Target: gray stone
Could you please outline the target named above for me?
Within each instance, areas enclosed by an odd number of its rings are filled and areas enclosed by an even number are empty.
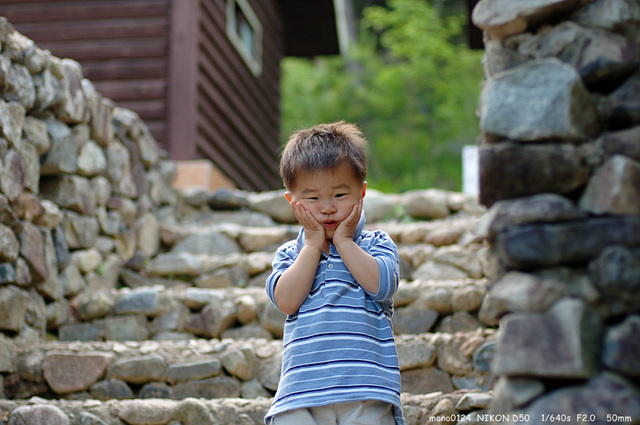
[[[640,342],[637,337],[640,333],[640,315],[630,315],[620,324],[612,327],[606,334],[602,353],[604,365],[611,370],[636,378],[640,377],[640,363],[637,361],[640,357]]]
[[[517,409],[524,406],[545,392],[545,388],[543,382],[538,379],[503,376],[498,381],[495,388],[495,395],[491,409],[495,414],[503,414],[512,412]]]
[[[412,274],[412,278],[415,280],[427,281],[432,280],[456,280],[470,277],[466,272],[455,266],[434,261],[430,259],[420,265]]]
[[[171,398],[171,387],[167,384],[163,382],[151,382],[142,386],[138,393],[138,398],[143,399],[157,399],[162,398],[167,399]]]
[[[224,259],[191,254],[186,252],[178,253],[164,253],[158,255],[149,261],[145,270],[148,275],[153,276],[182,275],[200,275],[216,269],[224,264]]]
[[[423,309],[409,307],[406,307],[395,310],[393,318],[393,323],[394,333],[399,334],[419,334],[428,332],[438,318],[438,312],[429,308]]]
[[[123,315],[125,316],[109,317],[104,319],[103,329],[105,338],[108,340],[123,341],[139,341],[148,339],[150,335],[147,320],[144,316],[138,315]]]
[[[211,338],[217,338],[225,330],[231,327],[234,323],[236,319],[234,304],[230,301],[213,301],[204,307],[200,313],[193,315],[187,326],[188,331],[196,335]]]
[[[39,185],[40,177],[40,163],[39,156],[35,147],[29,143],[22,143],[17,147],[18,152],[22,159],[23,170],[23,180],[24,188],[28,189],[31,193],[36,194],[40,191]]]
[[[25,107],[19,103],[10,101],[8,102],[0,99],[0,130],[2,135],[8,140],[11,145],[16,146],[20,143],[23,129],[26,126]]]
[[[42,120],[29,116],[25,116],[23,130],[27,141],[31,143],[36,149],[38,155],[41,155],[48,151],[51,143],[47,131],[47,126]]]
[[[484,299],[479,313],[479,317],[483,323],[497,325],[502,317],[508,313],[515,312],[523,312],[544,311],[564,295],[562,289],[546,282],[534,275],[516,271],[510,271],[502,277],[492,286]]]
[[[2,96],[6,101],[14,101],[22,105],[27,110],[32,109],[35,103],[36,97],[36,92],[32,77],[27,67],[14,62],[10,67],[7,74]]]
[[[397,341],[397,348],[399,364],[399,367],[401,371],[432,366],[435,362],[436,358],[436,349],[434,345],[431,341],[419,337],[413,338],[405,337]]]
[[[0,224],[0,261],[15,261],[18,257],[20,246],[19,242],[17,237],[10,227]]]
[[[403,392],[414,394],[427,394],[437,392],[449,393],[455,391],[449,374],[433,366],[430,367],[408,370],[401,373],[401,385]]]
[[[95,415],[91,413],[87,412],[81,412],[78,416],[78,421],[79,419],[78,425],[108,425],[104,421]]]
[[[291,239],[286,228],[280,227],[257,227],[253,228],[245,228],[239,237],[240,246],[247,252],[253,252],[276,248],[283,243]]]
[[[43,246],[45,267],[48,272],[43,282],[36,282],[35,286],[38,292],[44,296],[48,300],[61,300],[64,295],[64,289],[59,279],[58,266],[58,259],[56,255],[56,248],[54,244],[53,236],[49,230],[42,231],[43,239]]]
[[[65,210],[62,223],[62,231],[68,248],[73,249],[85,249],[93,247],[97,241],[99,230],[98,220],[94,217],[90,216],[83,216],[68,210]]]
[[[508,143],[488,144],[480,147],[480,202],[488,207],[501,200],[529,196],[547,192],[563,194],[568,193],[582,186],[588,180],[588,170],[581,161],[580,154],[576,146],[572,144],[561,143],[551,144],[523,144]]]
[[[10,201],[15,201],[24,190],[25,176],[25,165],[21,156],[16,150],[12,149],[6,153],[2,159],[3,164],[0,170],[0,189]]]
[[[156,316],[159,310],[159,292],[157,288],[151,287],[142,287],[133,290],[120,296],[116,301],[114,307],[114,314],[139,314],[149,316]]]
[[[3,334],[0,334],[0,372],[13,372],[15,367],[16,351],[14,342]]]
[[[289,204],[284,195],[283,189],[274,191],[248,194],[248,199],[251,209],[266,214],[278,222],[282,223],[295,224],[297,221]]]
[[[35,94],[34,109],[40,111],[44,111],[56,106],[62,101],[62,83],[50,69],[46,69],[42,72],[33,76],[33,82],[36,95]]]
[[[526,225],[505,233],[500,234],[496,239],[495,245],[498,255],[506,266],[517,268],[547,267],[562,264],[569,264],[587,261],[599,254],[605,247],[615,245],[623,245],[631,247],[640,246],[640,218],[629,216],[615,217],[593,218],[569,222],[552,224]]]
[[[71,129],[64,123],[58,120],[52,119],[45,119],[44,121],[47,127],[47,130],[51,144],[49,150],[45,153],[41,159],[41,173],[43,176],[74,173],[77,169],[77,162],[78,148],[74,140]]]
[[[133,392],[126,382],[120,379],[109,379],[98,382],[91,386],[90,390],[90,394],[93,399],[106,401],[107,400],[129,399],[135,397]]]
[[[458,311],[450,316],[443,318],[436,328],[436,332],[449,333],[468,332],[483,328],[483,324],[477,319],[466,311]]]
[[[43,235],[39,228],[25,221],[24,226],[24,230],[19,234],[20,246],[20,255],[26,260],[32,275],[34,282],[40,282],[46,279],[48,272],[45,260],[44,241]]]
[[[241,250],[237,242],[223,233],[215,232],[202,232],[191,235],[175,244],[170,250],[177,253],[184,252],[196,255],[203,255],[216,256],[227,255],[240,252]]]
[[[491,135],[524,141],[540,141],[552,139],[567,141],[584,141],[596,135],[599,130],[599,125],[594,106],[589,94],[576,71],[571,66],[553,58],[532,61],[522,66],[500,73],[487,82],[483,90],[480,105],[480,125],[483,131]],[[540,91],[539,87],[545,87],[545,91]]]
[[[133,180],[131,165],[131,154],[123,144],[118,142],[112,142],[106,149],[106,154],[108,163],[107,172],[107,177],[112,186],[113,194],[130,198],[134,198],[138,195],[136,187]]]
[[[472,16],[474,24],[491,35],[501,39],[524,32],[529,26],[563,13],[575,7],[579,0],[533,0],[525,2],[512,2],[508,0],[486,0],[481,2],[474,8]]]
[[[515,313],[505,317],[501,322],[501,332],[499,337],[493,372],[498,374],[555,378],[590,378],[598,372],[599,366],[598,354],[601,325],[597,316],[587,309],[580,300],[565,298],[555,303],[547,313]]]
[[[488,341],[481,346],[474,352],[473,357],[473,365],[475,370],[482,372],[491,372],[491,365],[495,356],[496,341]]]
[[[103,174],[106,170],[107,166],[107,160],[104,152],[96,142],[92,140],[88,140],[79,150],[78,159],[78,174],[85,177],[89,177]]]
[[[174,385],[172,397],[179,400],[189,397],[200,398],[231,398],[240,396],[240,383],[236,378],[227,376],[220,376],[201,380],[195,380]]]
[[[595,0],[588,3],[574,13],[571,19],[585,27],[598,28],[626,34],[632,39],[637,41],[640,40],[637,27],[635,26],[636,22],[640,20],[640,5],[633,0]]]
[[[68,324],[62,324],[58,329],[58,341],[98,341],[102,339],[103,335],[103,331],[98,327],[90,323],[72,323]]]
[[[64,77],[61,81],[62,98],[60,103],[55,106],[56,115],[63,121],[70,124],[88,122],[90,117],[90,111],[82,87],[83,72],[80,64],[72,59],[62,59],[61,63]]]
[[[276,391],[280,380],[282,361],[282,351],[279,351],[262,362],[260,370],[257,379],[264,387],[272,391]]]
[[[477,393],[469,393],[462,396],[462,397],[455,406],[456,410],[465,412],[478,409],[485,409],[489,408],[491,403],[493,400],[493,396],[489,394]]]
[[[176,383],[213,377],[222,373],[221,361],[216,358],[209,359],[189,362],[172,364],[168,366],[167,373],[167,381],[172,384]]]
[[[92,215],[96,213],[96,199],[89,180],[78,176],[72,175],[45,179],[40,183],[42,196],[50,200],[60,207],[72,210],[81,214]]]
[[[252,347],[244,347],[224,353],[221,358],[222,365],[227,372],[243,381],[247,381],[253,379],[257,371],[258,361],[255,352]]]
[[[640,301],[637,296],[640,285],[640,250],[629,250],[621,246],[612,246],[604,249],[589,265],[589,276],[601,295],[603,309],[607,316],[616,316],[636,312],[640,307]]]
[[[118,413],[118,417],[128,424],[167,424],[175,415],[177,408],[177,403],[153,399],[151,400],[126,400],[121,403]]]
[[[218,188],[208,197],[207,203],[209,207],[215,210],[235,210],[247,207],[249,203],[247,193],[243,191],[225,188]]]
[[[374,189],[368,188],[363,203],[363,207],[368,223],[374,223],[385,219],[391,217],[398,206],[397,198],[383,193]]]
[[[540,423],[540,418],[547,415],[551,417],[560,417],[577,418],[579,414],[594,415],[594,424],[608,424],[618,422],[634,423],[640,416],[640,392],[629,382],[615,375],[608,373],[604,373],[597,376],[584,385],[574,385],[551,392],[538,399],[523,411],[526,419],[517,423],[521,424],[532,425]]]
[[[637,68],[638,45],[624,36],[600,30],[587,30],[582,33],[575,42],[570,44],[562,53],[560,58],[575,67],[586,85],[591,88],[598,88],[617,80],[621,80]]]
[[[11,263],[0,263],[0,284],[16,283],[17,279],[17,275],[16,270]]]
[[[608,99],[611,108],[609,120],[613,128],[619,129],[640,124],[640,101],[639,97],[640,89],[640,71],[637,71],[610,95]]]
[[[406,211],[411,217],[418,219],[440,219],[448,216],[450,212],[448,205],[448,200],[447,193],[443,191],[435,189],[429,189],[425,190],[413,191],[408,192],[403,196],[405,205]]]
[[[108,377],[113,378],[121,379],[126,382],[134,384],[140,384],[156,380],[165,380],[167,375],[167,365],[163,356],[159,355],[149,355],[147,356],[142,356],[117,360],[110,365],[108,371]]]
[[[580,202],[581,209],[598,215],[607,214],[624,215],[622,214],[640,215],[640,187],[638,183],[640,179],[640,163],[621,155],[615,155],[606,161],[604,165],[595,171],[588,184]]]
[[[53,391],[58,394],[63,394],[87,390],[103,376],[111,359],[112,355],[100,353],[50,353],[45,356],[43,364],[44,377]]]
[[[70,419],[64,412],[55,406],[45,405],[34,405],[30,406],[21,406],[12,411],[7,425],[37,424],[58,425],[70,425]]]
[[[103,146],[107,146],[113,139],[113,127],[111,121],[114,104],[110,99],[106,99],[97,91],[92,83],[88,79],[83,79],[81,85],[90,111],[91,119],[90,123],[91,129],[91,137]]]
[[[494,203],[488,213],[483,217],[482,232],[490,240],[494,240],[496,235],[501,232],[522,224],[537,222],[552,222],[573,220],[587,217],[586,213],[582,211],[571,201],[567,198],[557,194],[549,193],[545,193],[524,198],[520,198],[511,200],[502,200]]]

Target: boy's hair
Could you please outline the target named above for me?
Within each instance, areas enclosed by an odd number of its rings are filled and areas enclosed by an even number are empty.
[[[295,183],[295,177],[302,172],[311,172],[334,169],[343,162],[347,163],[352,169],[359,180],[364,183],[367,172],[367,164],[366,153],[367,143],[360,130],[356,125],[342,121],[331,123],[321,124],[295,132],[288,140],[282,153],[280,164],[280,174],[286,189],[292,189]]]

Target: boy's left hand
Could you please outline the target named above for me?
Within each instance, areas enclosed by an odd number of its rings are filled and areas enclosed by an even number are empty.
[[[348,217],[341,222],[338,226],[333,236],[333,242],[336,246],[343,240],[348,240],[353,241],[354,234],[356,229],[359,222],[362,211],[363,205],[363,199],[361,198],[358,202],[353,208],[351,212]]]

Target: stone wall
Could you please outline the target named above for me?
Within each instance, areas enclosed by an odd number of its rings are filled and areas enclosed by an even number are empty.
[[[481,0],[472,13],[475,24],[484,30],[486,49],[484,64],[486,76],[479,108],[482,134],[480,145],[481,202],[489,207],[487,233],[492,252],[491,285],[479,315],[487,322],[501,325],[492,371],[500,377],[492,410],[501,419],[532,424],[553,421],[572,423],[640,423],[640,295],[640,103],[639,45],[640,41],[640,3],[633,0],[533,0],[527,1]]]
[[[148,129],[134,112],[118,107],[95,90],[76,61],[50,56],[0,18],[0,424],[136,424],[260,423],[279,380],[284,317],[269,301],[263,288],[277,246],[296,236],[299,228],[281,191],[254,193],[230,190],[181,192],[172,189],[176,167],[159,149]],[[402,281],[395,302],[394,324],[400,358],[405,411],[410,425],[424,424],[432,415],[450,424],[465,416],[467,422],[487,407],[493,382],[489,367],[495,344],[495,328],[478,314],[486,292],[486,240],[476,231],[485,212],[474,197],[432,189],[400,194],[383,194],[370,189],[364,201],[368,222],[387,231],[399,247]]]

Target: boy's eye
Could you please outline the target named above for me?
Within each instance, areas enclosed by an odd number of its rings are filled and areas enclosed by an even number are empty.
[[[348,194],[342,193],[338,193],[340,194],[336,194],[336,198],[340,198],[345,196]]]
[[[318,197],[310,197],[306,199],[313,200],[318,200]]]

